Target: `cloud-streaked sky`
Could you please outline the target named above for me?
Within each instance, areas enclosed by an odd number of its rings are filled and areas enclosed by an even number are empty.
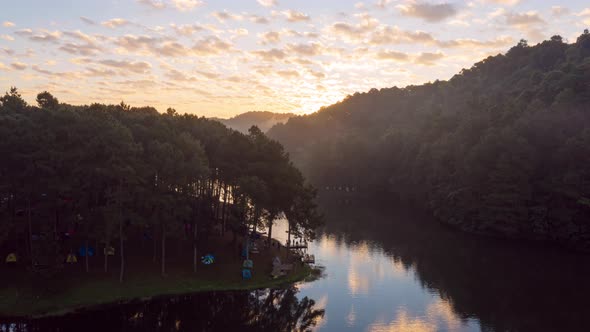
[[[168,107],[198,115],[227,117],[252,110],[282,112],[308,113],[335,102],[354,92],[393,86],[404,86],[447,78],[487,56],[504,52],[524,37],[531,45],[558,33],[571,42],[590,25],[590,3],[586,1],[498,0],[453,1],[421,0],[290,0],[84,0],[17,0],[5,5],[0,13],[0,87],[4,90],[16,85],[31,104],[37,93],[47,89],[62,101],[74,104],[127,102],[133,106],[152,105],[162,111]]]

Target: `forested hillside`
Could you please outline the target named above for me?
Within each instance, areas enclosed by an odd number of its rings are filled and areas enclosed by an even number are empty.
[[[233,129],[246,134],[251,126],[257,126],[262,132],[266,132],[272,127],[277,124],[286,122],[290,118],[296,116],[291,113],[277,113],[261,111],[255,111],[243,113],[229,119],[211,118],[218,121]]]
[[[125,104],[77,106],[63,104],[46,91],[37,96],[39,107],[27,105],[15,87],[0,99],[0,251],[4,254],[13,252],[34,270],[60,268],[68,254],[91,245],[104,253],[104,270],[109,270],[109,253],[116,250],[120,267],[120,280],[124,278],[125,262],[134,259],[127,253],[132,246],[134,253],[152,257],[161,265],[161,274],[166,272],[166,243],[171,240],[186,251],[194,253],[193,268],[197,265],[197,246],[213,233],[229,231],[241,235],[254,226],[269,226],[271,232],[273,221],[284,214],[289,220],[291,232],[310,237],[319,219],[313,202],[314,190],[306,184],[301,174],[292,164],[280,144],[267,138],[258,128],[252,127],[247,135],[229,129],[220,123],[190,115],[179,115],[173,108],[161,115],[152,107],[132,108]]]
[[[587,30],[573,43],[567,44],[558,36],[531,47],[524,40],[504,54],[490,57],[461,72],[448,81],[438,81],[418,86],[396,87],[355,94],[314,114],[290,119],[286,124],[273,127],[268,134],[282,143],[295,162],[320,187],[350,186],[369,193],[387,193],[393,199],[409,200],[429,208],[435,216],[443,222],[470,232],[491,234],[504,237],[549,240],[581,249],[590,250],[590,35]]]

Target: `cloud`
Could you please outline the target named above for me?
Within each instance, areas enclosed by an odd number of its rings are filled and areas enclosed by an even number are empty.
[[[12,38],[12,36],[3,34],[4,35],[0,35],[0,39],[3,39],[9,41],[13,41],[15,40],[13,36]]]
[[[276,48],[274,48],[270,50],[263,50],[253,51],[252,53],[262,60],[267,62],[271,62],[284,59],[288,56],[287,55],[284,51]]]
[[[7,70],[10,68],[4,64],[0,62],[0,70]]]
[[[206,71],[196,70],[196,73],[205,77],[209,79],[215,79],[219,77],[220,76],[219,74]]]
[[[376,7],[383,9],[384,9],[394,0],[378,0],[376,4]]]
[[[87,67],[85,73],[84,71],[84,76],[93,77],[107,77],[116,76],[117,72],[113,70],[101,68]]]
[[[507,24],[513,26],[525,27],[527,26],[539,24],[547,24],[538,13],[534,11],[528,11],[530,12],[522,13],[508,12],[504,15]]]
[[[84,43],[71,42],[67,42],[61,45],[59,49],[65,52],[72,54],[76,54],[80,55],[87,56],[95,55],[99,53],[104,52],[104,48],[100,46],[99,42],[96,37],[88,35],[78,30],[76,31],[69,31],[63,32],[64,36],[81,41]],[[102,38],[106,38],[107,37],[99,36]]]
[[[14,34],[21,36],[29,36],[33,34],[33,33],[32,29],[26,28],[28,29],[23,29],[15,31]]]
[[[15,23],[8,21],[4,21],[2,24],[3,27],[14,27],[15,25]]]
[[[136,62],[132,61],[124,60],[100,60],[95,63],[106,66],[124,70],[135,73],[148,73],[151,69],[151,64],[147,62],[141,61]]]
[[[42,68],[37,65],[33,65],[32,68],[34,71],[44,75],[55,77],[55,78],[71,80],[76,79],[80,79],[84,76],[79,73],[75,72],[55,72],[48,70]]]
[[[117,28],[123,26],[129,25],[130,23],[128,20],[120,18],[114,18],[107,21],[104,21],[100,24],[106,27],[112,28]]]
[[[434,4],[423,2],[417,2],[413,1],[407,4],[398,5],[397,7],[400,13],[405,16],[413,17],[422,19],[428,22],[434,23],[442,21],[450,17],[454,16],[458,13],[457,9],[454,4],[446,3]]]
[[[204,4],[204,2],[199,0],[171,0],[172,5],[177,9],[181,11],[189,11],[194,9]]]
[[[321,44],[317,43],[311,43],[307,44],[287,44],[286,48],[288,53],[293,53],[304,56],[316,56],[321,54],[324,49],[324,48]]]
[[[217,11],[218,12],[214,12],[210,15],[212,16],[222,23],[226,21],[231,20],[239,21],[243,19],[243,16],[236,14],[230,13],[224,10],[223,12]]]
[[[408,54],[402,52],[390,51],[379,51],[376,55],[377,59],[382,60],[393,60],[399,62],[408,62],[410,58]]]
[[[175,32],[180,35],[186,36],[190,36],[198,32],[203,31],[206,29],[202,26],[197,24],[193,24],[183,25],[177,26],[176,24],[172,23],[170,25]]]
[[[249,16],[249,20],[253,23],[260,24],[269,24],[270,22],[271,21],[267,18],[266,17],[253,14]]]
[[[233,46],[232,44],[222,40],[216,36],[211,36],[202,39],[196,42],[192,48],[192,51],[197,55],[215,55],[227,52],[231,50]]]
[[[521,0],[484,0],[485,3],[495,4],[498,5],[502,5],[513,6],[521,2]]]
[[[89,25],[96,25],[96,22],[93,20],[89,18],[82,16],[81,15],[80,20],[83,22]]]
[[[500,36],[495,39],[491,40],[464,39],[460,39],[445,41],[436,41],[435,44],[440,47],[447,48],[500,48],[509,46],[514,44],[514,39],[509,36]]]
[[[436,43],[436,39],[430,34],[422,31],[410,31],[402,30],[397,27],[388,27],[383,27],[373,33],[370,38],[369,42],[374,45],[393,44],[399,44],[406,43],[410,44],[417,43],[428,43],[432,44]]]
[[[279,3],[275,0],[257,0],[257,1],[261,6],[266,7],[271,7],[279,5],[277,4]]]
[[[71,54],[76,54],[86,56],[90,56],[95,55],[103,51],[103,49],[93,44],[88,43],[86,44],[80,44],[68,42],[59,47],[60,50]]]
[[[25,70],[27,67],[27,65],[23,63],[19,62],[15,62],[10,64],[11,67],[16,70]]]
[[[275,73],[279,76],[286,79],[292,79],[299,78],[300,76],[299,72],[298,72],[294,70],[280,70]]]
[[[280,42],[281,38],[281,36],[279,32],[274,31],[270,31],[263,34],[259,34],[258,36],[261,41],[259,42],[264,45],[271,44],[275,44]]]
[[[438,52],[436,53],[424,52],[418,55],[414,60],[415,63],[418,64],[429,66],[431,66],[435,65],[435,62],[445,57],[446,56],[442,53]]]
[[[148,6],[154,9],[162,9],[166,8],[166,4],[163,2],[159,0],[137,0],[138,3]]]
[[[375,30],[379,25],[379,21],[367,15],[363,15],[361,18],[361,22],[357,24],[351,24],[344,22],[337,22],[328,27],[328,31],[334,34],[338,35],[343,36],[350,40],[360,40],[364,38],[366,34]]]
[[[195,82],[199,80],[195,78],[196,77],[186,75],[186,74],[175,69],[169,69],[164,75],[168,78],[174,81],[191,82]]]
[[[1,48],[0,51],[0,53],[4,53],[5,55],[12,56],[15,54],[15,51],[11,49],[3,48]]]
[[[308,15],[301,12],[296,11],[292,10],[288,10],[281,13],[286,17],[287,21],[292,22],[299,22],[308,21],[311,19]]]
[[[59,40],[61,36],[61,32],[57,31],[52,32],[44,29],[39,30],[39,32],[35,33],[30,29],[22,29],[14,32],[14,34],[23,37],[27,37],[30,41],[37,42],[50,42],[54,43]]]

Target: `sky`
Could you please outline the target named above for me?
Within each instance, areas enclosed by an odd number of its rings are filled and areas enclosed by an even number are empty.
[[[590,25],[590,2],[581,0],[564,1],[502,0],[449,1],[425,0],[233,0],[19,0],[6,3],[0,13],[0,92],[16,85],[27,102],[34,104],[37,93],[48,90],[62,102],[77,104],[124,102],[133,106],[153,106],[162,112],[171,106],[181,113],[191,113],[209,117],[229,117],[248,111],[292,112],[298,114],[307,114],[338,101],[353,93],[367,91],[373,88],[398,87],[446,79],[488,56],[505,52],[523,37],[532,45],[557,34],[572,42]]]

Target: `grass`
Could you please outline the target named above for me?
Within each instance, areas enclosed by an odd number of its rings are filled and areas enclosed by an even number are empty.
[[[93,258],[93,267],[91,273],[84,273],[82,261],[76,266],[68,266],[57,276],[50,278],[42,278],[20,269],[4,271],[0,279],[3,285],[0,289],[0,316],[13,317],[36,317],[60,315],[80,309],[105,304],[118,303],[164,295],[173,295],[209,291],[246,290],[264,288],[278,288],[298,282],[318,274],[308,265],[299,265],[287,276],[276,279],[270,277],[272,257],[279,254],[276,248],[268,249],[253,257],[255,264],[252,280],[241,280],[241,260],[233,250],[216,251],[216,263],[208,266],[200,264],[196,274],[189,270],[191,265],[183,263],[191,261],[186,257],[176,256],[177,260],[169,263],[167,275],[163,278],[159,273],[158,264],[130,259],[124,283],[118,283],[118,269],[114,265],[110,273],[100,272],[101,257]]]

